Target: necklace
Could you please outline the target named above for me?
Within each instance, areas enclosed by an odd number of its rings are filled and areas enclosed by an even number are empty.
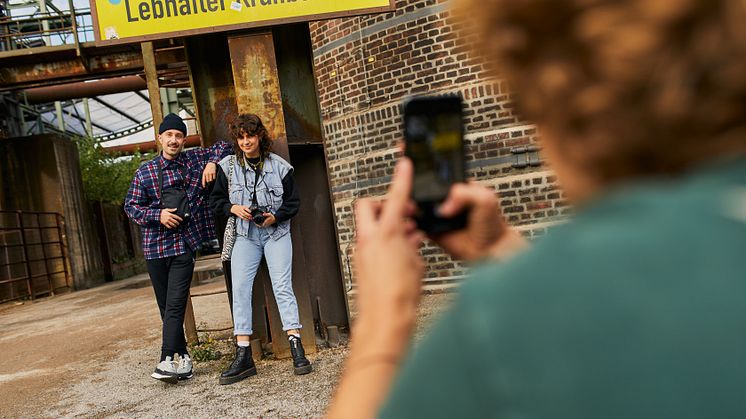
[[[263,161],[260,159],[257,163],[253,163],[247,158],[245,158],[246,163],[256,172],[261,170],[263,166]]]

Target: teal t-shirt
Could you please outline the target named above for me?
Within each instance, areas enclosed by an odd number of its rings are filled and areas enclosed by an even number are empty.
[[[555,229],[527,252],[502,265],[484,266],[463,284],[453,305],[407,360],[379,416],[386,418],[469,418],[473,417],[526,418],[548,417],[565,418],[725,418],[746,417],[746,158],[703,169],[676,181],[659,180],[618,188],[578,213],[572,221]]]

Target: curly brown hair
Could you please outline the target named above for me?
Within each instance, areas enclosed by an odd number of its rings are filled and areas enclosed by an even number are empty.
[[[468,16],[477,21],[478,54],[485,54],[515,91],[516,108],[527,118],[537,123],[565,163],[578,168],[602,185],[626,178],[655,174],[677,174],[706,161],[746,152],[746,1],[735,0],[463,0],[461,11],[481,10]]]
[[[262,160],[266,159],[270,152],[272,147],[272,141],[266,129],[258,115],[254,114],[244,113],[238,115],[229,126],[229,130],[235,154],[240,157],[243,153],[238,144],[238,139],[243,137],[244,133],[250,136],[257,136],[260,141],[260,155]],[[237,159],[242,163],[244,159]]]

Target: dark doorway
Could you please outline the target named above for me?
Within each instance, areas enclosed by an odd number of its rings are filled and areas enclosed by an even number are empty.
[[[321,326],[320,333],[324,334],[327,326],[348,326],[348,321],[335,228],[323,148],[322,144],[307,144],[301,145],[291,144],[289,148],[292,164],[295,168],[295,177],[301,197],[301,208],[295,222],[301,230],[302,243],[294,244],[294,248],[304,253],[306,276],[309,286],[315,324]]]

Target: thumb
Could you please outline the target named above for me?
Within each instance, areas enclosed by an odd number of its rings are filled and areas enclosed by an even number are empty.
[[[171,213],[175,212],[178,209],[176,208],[165,208],[164,211]]]

